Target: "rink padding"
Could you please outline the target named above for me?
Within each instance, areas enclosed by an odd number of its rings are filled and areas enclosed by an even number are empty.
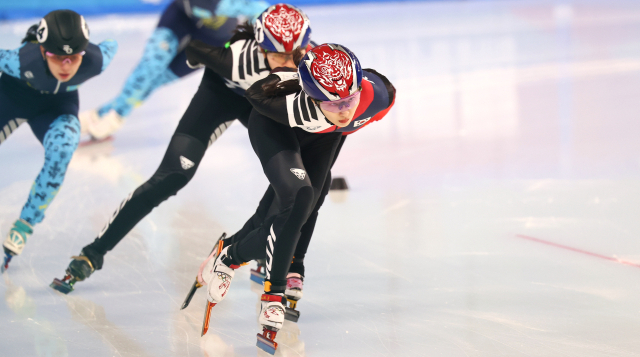
[[[110,14],[121,13],[159,13],[173,0],[148,0],[144,2],[140,0],[111,0],[107,1],[101,0],[23,0],[21,1],[0,1],[0,20],[43,17],[47,13],[53,10],[60,9],[71,9],[85,16]],[[292,0],[286,2],[297,6],[354,3],[379,2],[389,2],[389,0]],[[462,1],[460,0],[419,0],[422,1],[437,2],[450,1]],[[275,4],[278,1],[268,1]],[[472,0],[475,1],[486,1],[484,0]]]

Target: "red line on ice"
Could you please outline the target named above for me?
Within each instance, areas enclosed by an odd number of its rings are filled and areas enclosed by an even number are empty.
[[[518,234],[517,237],[540,243],[572,251],[611,261],[640,268],[640,264],[638,264],[617,258],[604,255],[587,251],[581,249],[568,246],[548,241],[537,238],[532,237]]]

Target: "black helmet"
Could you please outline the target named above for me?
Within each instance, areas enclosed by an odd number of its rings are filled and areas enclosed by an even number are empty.
[[[71,10],[56,10],[47,14],[40,22],[37,31],[37,37],[38,41],[44,48],[48,52],[58,55],[67,55],[76,54],[84,51],[88,44],[89,40],[89,30],[84,18],[77,13]]]

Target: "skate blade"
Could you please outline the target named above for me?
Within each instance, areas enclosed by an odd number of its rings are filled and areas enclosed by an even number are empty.
[[[191,288],[181,307],[181,310],[185,309],[189,304],[198,288],[202,287],[203,286],[199,283],[197,277]]]
[[[262,334],[258,333],[257,336],[257,341],[256,346],[266,352],[272,355],[274,355],[277,348],[277,342],[271,340],[263,336]]]
[[[285,307],[285,319],[292,322],[298,322],[300,316],[300,312],[299,311],[289,307]]]
[[[253,269],[251,271],[250,280],[260,285],[263,285],[265,278],[266,275]]]
[[[207,302],[207,306],[205,312],[202,329],[201,336],[204,336],[207,332],[209,328],[209,324],[210,320],[211,310],[216,304],[217,303],[212,303],[208,301]]]
[[[50,287],[64,294],[67,294],[75,289],[69,284],[56,278],[55,278],[51,284],[50,283]]]
[[[8,269],[9,265],[10,260],[11,262],[12,256],[6,253],[1,267],[0,268],[0,273],[3,273]]]
[[[113,141],[114,137],[110,135],[110,136],[107,137],[102,139],[96,139],[92,137],[90,139],[81,141],[78,145],[79,148],[86,147],[107,142]]]

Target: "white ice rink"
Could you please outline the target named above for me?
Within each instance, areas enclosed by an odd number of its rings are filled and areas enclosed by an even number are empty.
[[[597,1],[492,1],[435,3],[405,2],[304,8],[312,22],[315,41],[343,43],[357,54],[363,65],[385,73],[398,89],[396,105],[385,119],[348,138],[333,175],[346,177],[351,190],[345,195],[332,195],[322,209],[306,261],[307,273],[299,323],[287,323],[278,336],[278,356],[441,356],[445,357],[546,356],[640,356],[640,1],[601,0]],[[71,257],[94,238],[122,199],[155,172],[177,123],[199,83],[199,74],[160,89],[132,114],[113,142],[79,149],[71,163],[64,186],[24,250],[0,280],[4,303],[0,303],[0,356],[267,356],[256,348],[258,288],[250,283],[248,266],[239,270],[225,301],[214,308],[209,334],[200,337],[206,294],[199,290],[187,310],[178,310],[203,258],[221,232],[235,233],[254,210],[267,184],[244,128],[235,123],[207,153],[194,179],[185,189],[153,211],[106,258],[104,267],[66,296],[47,287],[54,277],[61,277]],[[140,56],[145,41],[155,26],[157,15],[88,17],[94,42],[113,36],[121,47],[109,70],[81,87],[81,109],[91,109],[114,97]],[[0,239],[18,216],[43,160],[43,150],[26,124],[0,147]],[[0,48],[15,48],[32,21],[0,22]]]

